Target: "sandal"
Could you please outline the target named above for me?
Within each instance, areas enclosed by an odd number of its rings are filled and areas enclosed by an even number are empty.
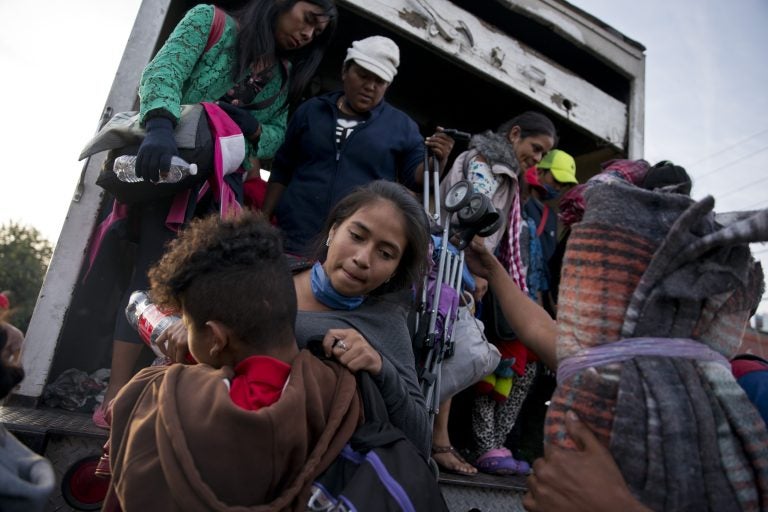
[[[496,475],[526,475],[530,473],[530,466],[527,462],[514,459],[511,452],[504,448],[490,450],[477,459],[476,465],[479,470],[485,473]]]
[[[432,458],[441,470],[450,473],[465,476],[474,476],[478,473],[475,471],[473,472],[462,469],[457,466],[451,467],[441,463],[433,455],[450,454],[462,464],[465,464],[469,466],[474,467],[466,461],[456,449],[452,446],[440,446],[432,445]]]

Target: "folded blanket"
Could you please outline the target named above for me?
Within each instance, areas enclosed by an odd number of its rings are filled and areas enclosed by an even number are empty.
[[[747,322],[757,305],[762,291],[762,270],[751,256],[747,243],[768,240],[768,210],[716,218],[711,197],[695,202],[685,195],[646,191],[618,180],[590,186],[585,193],[586,207],[583,221],[573,226],[564,261],[560,291],[557,352],[563,370],[546,419],[546,442],[572,449],[573,445],[564,428],[564,412],[574,410],[610,449],[634,495],[653,510],[768,510],[768,435],[764,423],[723,362],[735,353]]]
[[[81,152],[79,160],[103,151],[130,146],[138,146],[144,138],[146,132],[140,123],[139,111],[119,112],[103,126],[99,131],[86,145]],[[206,128],[206,118],[202,104],[182,105],[182,113],[174,132],[174,136],[179,149],[191,149],[201,146],[203,140],[210,145],[210,135],[204,135],[200,130]]]

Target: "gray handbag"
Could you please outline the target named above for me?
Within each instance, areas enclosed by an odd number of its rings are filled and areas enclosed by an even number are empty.
[[[444,360],[442,364],[440,391],[440,403],[469,387],[494,371],[500,360],[501,356],[497,347],[488,341],[485,335],[483,322],[474,316],[474,300],[471,294],[465,291],[462,302],[467,304],[459,307],[457,318],[454,323],[454,330],[452,338],[454,342],[454,351],[452,356]]]

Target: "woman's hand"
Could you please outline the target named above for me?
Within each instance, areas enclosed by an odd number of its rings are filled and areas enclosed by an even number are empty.
[[[465,261],[469,269],[472,274],[488,281],[493,270],[499,265],[498,261],[494,255],[490,253],[483,242],[483,238],[475,236],[467,247],[470,250],[465,250]]]
[[[645,511],[649,510],[632,496],[621,473],[608,449],[602,445],[587,426],[579,420],[575,413],[569,411],[566,415],[565,424],[568,433],[580,448],[576,450],[567,450],[549,446],[545,447],[545,457],[534,461],[533,472],[527,481],[528,491],[523,500],[524,508],[530,512],[564,510],[572,511],[609,512],[620,510],[626,512]]]
[[[455,143],[453,138],[443,132],[441,127],[438,127],[436,132],[431,136],[426,138],[425,144],[440,161],[442,170],[443,168],[444,170],[447,159],[451,152]]]
[[[250,160],[250,170],[247,171],[245,176],[244,181],[255,179],[261,179],[261,164],[260,159],[252,155],[249,160]]]
[[[166,329],[157,339],[156,344],[161,351],[174,362],[180,362],[184,363],[190,361],[187,357],[190,353],[187,338],[187,329],[183,321],[178,320]]]
[[[262,132],[262,128],[260,122],[250,113],[247,110],[220,100],[217,104],[240,128],[245,138],[249,140],[256,147]]]
[[[475,284],[475,289],[472,294],[474,299],[476,303],[480,302],[488,290],[488,283],[487,279],[478,276],[474,276]]]
[[[378,375],[382,368],[382,357],[356,329],[329,329],[324,337],[322,345],[327,358],[333,356],[343,365],[353,372],[364,370],[373,375]]]
[[[167,173],[170,168],[172,157],[179,154],[174,134],[174,121],[167,117],[161,116],[149,118],[145,123],[145,136],[138,150],[136,161],[136,174],[148,182],[157,182],[161,173]]]

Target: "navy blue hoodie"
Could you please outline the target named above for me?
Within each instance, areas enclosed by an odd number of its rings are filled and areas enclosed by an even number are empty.
[[[396,181],[415,190],[415,170],[424,159],[424,141],[415,122],[403,112],[393,107],[383,100],[370,113],[366,121],[356,127],[338,151],[335,136],[337,113],[336,103],[342,92],[336,92],[309,99],[299,107],[289,122],[284,143],[276,154],[270,179],[287,187],[276,208],[277,222],[285,237],[285,251],[301,255],[320,232],[331,208],[354,189],[378,179]]]

